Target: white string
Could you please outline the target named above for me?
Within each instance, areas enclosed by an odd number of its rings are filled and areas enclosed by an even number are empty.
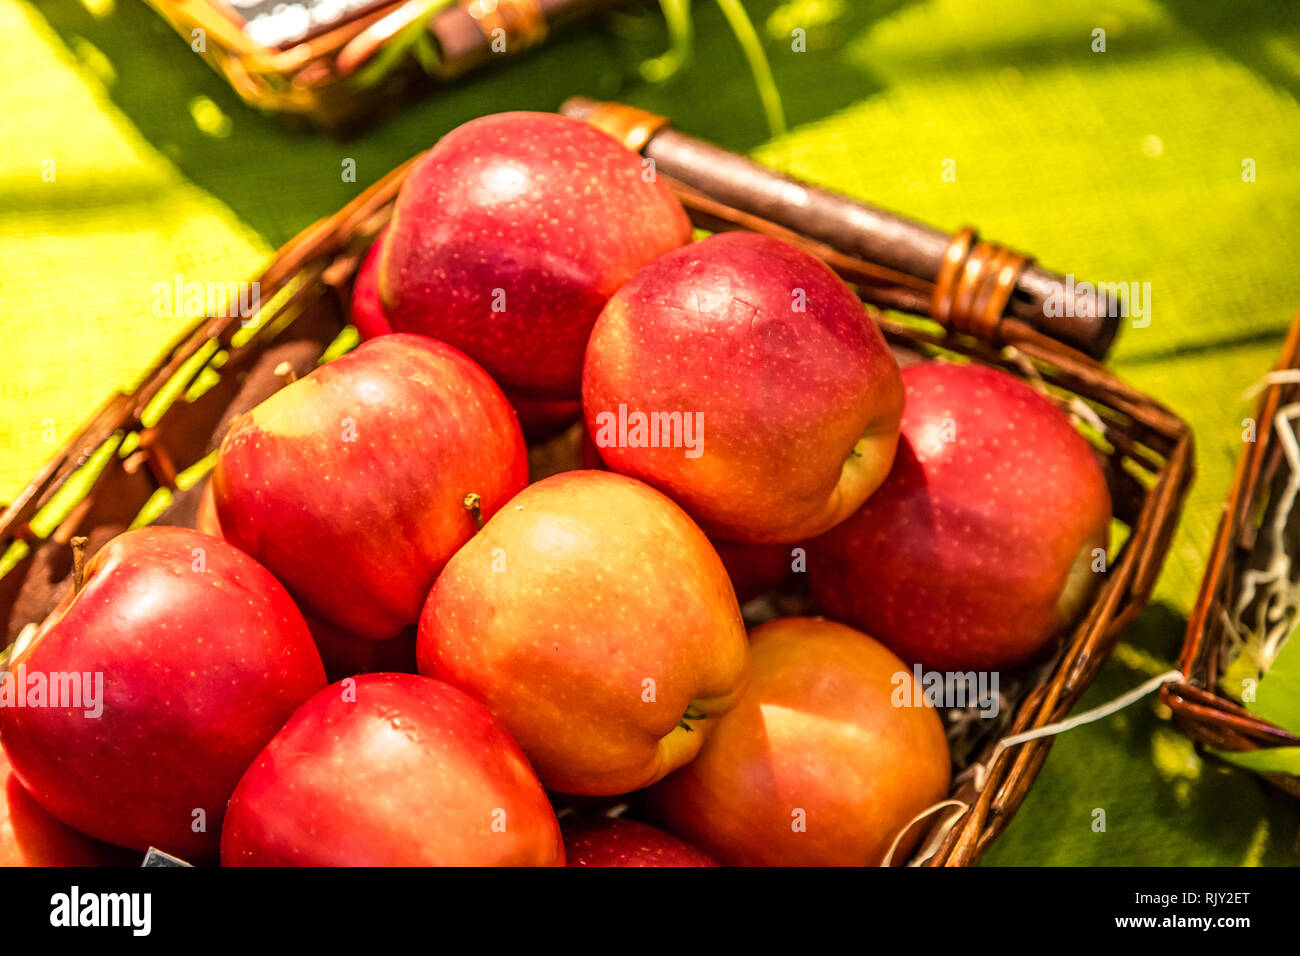
[[[1075,396],[1070,399],[1069,408],[1072,414],[1088,424],[1099,434],[1104,436],[1110,434],[1107,425],[1096,411],[1079,397]]]
[[[939,828],[938,836],[940,840],[947,835],[955,824],[969,809],[969,805],[962,801],[954,798],[950,798],[929,807],[914,816],[896,835],[880,866],[886,868],[891,866],[893,857],[900,843],[907,832],[918,822],[930,815],[947,807],[955,806],[962,808],[962,812],[953,816],[943,827]],[[932,839],[925,849],[918,855],[918,859],[927,859],[937,848],[937,844],[932,850],[929,845],[936,842]]]
[[[1003,350],[1004,355],[1019,367],[1032,387],[1044,394],[1048,395],[1046,382],[1037,366],[1023,353],[1013,345],[1006,345]]]
[[[1273,424],[1289,467],[1285,485],[1278,497],[1279,505],[1275,508],[1271,524],[1261,530],[1261,535],[1267,535],[1269,560],[1265,567],[1242,572],[1238,598],[1233,609],[1231,661],[1239,655],[1245,643],[1236,624],[1240,622],[1249,634],[1255,635],[1259,642],[1255,663],[1262,671],[1266,671],[1294,629],[1297,612],[1300,607],[1300,588],[1291,580],[1292,562],[1286,548],[1285,533],[1300,490],[1300,446],[1292,423],[1300,414],[1300,403],[1292,403],[1276,410]],[[1254,626],[1240,620],[1253,603],[1256,608]]]
[[[974,792],[981,793],[987,780],[988,768],[993,767],[1003,752],[1009,748],[1035,739],[1055,735],[1104,718],[1125,708],[1146,696],[1166,683],[1184,680],[1182,671],[1170,670],[1145,682],[1141,685],[1103,705],[1064,720],[1003,738],[997,744],[987,761],[972,765]],[[970,805],[955,798],[949,798],[926,808],[911,819],[895,837],[881,865],[890,866],[895,852],[905,834],[919,821],[947,807],[961,807],[961,812],[954,815],[940,827],[923,848],[907,865],[918,866],[934,854],[953,827],[970,809]]]
[[[1019,350],[1012,346],[1005,346],[1003,351],[1006,357],[1016,363],[1032,386],[1047,398],[1052,398],[1045,379],[1036,365]],[[1078,396],[1071,396],[1067,403],[1069,413],[1077,422],[1082,421],[1091,427],[1099,434],[1104,436],[1109,433],[1107,425],[1096,411]]]
[[[1276,370],[1267,374],[1244,392],[1242,398],[1247,401],[1257,396],[1268,388],[1280,384],[1300,384],[1300,369],[1285,369],[1283,370]]]
[[[1183,680],[1184,676],[1179,670],[1170,670],[1145,682],[1138,687],[1101,706],[1058,722],[1003,738],[996,746],[985,764],[975,764],[974,769],[974,786],[977,793],[983,789],[987,776],[987,767],[992,768],[1005,749],[1036,739],[1061,733],[1104,718],[1134,703],[1166,683]]]

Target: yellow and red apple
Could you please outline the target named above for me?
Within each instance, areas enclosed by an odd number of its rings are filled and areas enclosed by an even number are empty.
[[[751,684],[738,705],[721,718],[696,759],[652,788],[649,798],[651,816],[725,865],[878,866],[912,818],[947,795],[951,761],[938,712],[913,691],[914,677],[904,663],[880,643],[848,627],[818,618],[786,618],[763,624],[752,632]],[[923,827],[907,829],[895,858],[901,858],[919,838]],[[919,701],[918,706],[896,706],[896,701]]]
[[[639,481],[606,472],[571,471],[542,480],[515,497],[447,565],[432,588],[420,622],[417,651],[420,672],[451,683],[483,701],[519,743],[549,790],[588,795],[617,794],[643,787],[692,759],[718,717],[734,705],[745,685],[748,647],[737,601],[721,561],[700,529],[671,500]]]

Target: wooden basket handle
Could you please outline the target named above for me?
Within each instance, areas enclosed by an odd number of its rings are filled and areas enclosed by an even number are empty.
[[[713,228],[756,228],[764,221],[837,252],[841,262],[827,261],[876,305],[933,318],[948,327],[996,344],[1008,337],[1006,320],[1013,320],[1097,359],[1105,357],[1119,328],[1120,303],[1105,290],[1086,284],[1077,284],[1035,265],[1030,258],[998,244],[982,240],[970,226],[952,235],[842,195],[794,180],[730,151],[674,130],[665,118],[624,104],[574,97],[562,104],[561,113],[590,122],[653,161],[657,172],[666,176],[697,224]],[[707,208],[697,199],[708,196]]]

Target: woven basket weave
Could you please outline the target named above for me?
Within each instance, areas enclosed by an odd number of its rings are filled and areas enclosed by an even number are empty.
[[[449,81],[492,61],[504,61],[543,42],[551,30],[614,7],[627,0],[462,0],[430,14],[428,0],[382,0],[356,17],[340,19],[336,25],[280,47],[261,46],[210,0],[147,0],[229,83],[241,98],[260,109],[301,116],[326,129],[340,129],[360,117],[369,117],[419,84]],[[413,28],[425,31],[424,41],[437,61],[423,66],[409,50],[370,78],[367,72]]]
[[[43,620],[72,582],[71,538],[86,535],[88,556],[116,534],[141,521],[193,526],[207,468],[231,420],[284,385],[284,363],[299,377],[313,368],[347,327],[351,280],[367,247],[386,222],[413,160],[390,173],[339,212],[311,226],[284,246],[259,279],[262,305],[254,330],[242,330],[238,317],[198,320],[143,377],[138,389],[112,397],[36,476],[0,517],[0,570],[0,613],[10,642],[26,625]],[[1103,425],[1104,438],[1095,440],[1123,532],[1092,604],[1061,641],[1055,658],[1016,682],[1001,722],[982,731],[959,763],[988,759],[997,738],[1061,720],[1079,700],[1123,630],[1150,598],[1192,477],[1192,440],[1186,423],[1095,361],[1020,323],[1004,322],[995,343],[927,321],[894,316],[878,318],[887,338],[902,360],[952,353],[1029,378],[1063,409],[1083,401]],[[1022,801],[1050,749],[1050,737],[1009,749],[990,766],[986,784],[977,794],[968,774],[960,775],[953,795],[972,805],[925,865],[973,865],[1005,827]],[[802,237],[679,185],[675,190],[697,224],[769,232],[818,252],[849,281],[880,272],[873,264]]]
[[[1198,596],[1189,619],[1179,667],[1188,680],[1162,688],[1161,697],[1173,712],[1176,723],[1197,743],[1221,751],[1242,753],[1268,748],[1300,746],[1300,738],[1256,716],[1218,689],[1225,661],[1225,610],[1232,607],[1239,590],[1242,572],[1249,566],[1255,541],[1267,512],[1267,503],[1285,476],[1287,462],[1272,423],[1279,409],[1300,399],[1300,384],[1276,384],[1263,391],[1254,418],[1257,428],[1256,440],[1245,444],[1219,524]],[[1277,370],[1300,370],[1300,313],[1296,313],[1282,350]],[[1300,796],[1300,776],[1265,773],[1267,780],[1295,796]]]

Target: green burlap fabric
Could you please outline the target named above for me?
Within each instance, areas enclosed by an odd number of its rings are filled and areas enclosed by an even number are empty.
[[[1300,252],[1292,234],[1300,209],[1300,6],[1282,3],[1113,0],[1103,5],[1035,0],[894,2],[748,0],[783,93],[791,132],[771,141],[738,48],[713,4],[697,3],[697,55],[690,70],[664,86],[646,86],[635,67],[666,43],[659,18],[623,19],[554,39],[538,54],[425,99],[362,138],[340,144],[250,112],[153,12],[135,0],[0,1],[0,332],[0,500],[7,499],[98,402],[137,373],[184,324],[153,310],[155,284],[173,279],[227,282],[253,276],[276,246],[460,122],[496,109],[552,109],[573,92],[626,100],[671,115],[679,126],[818,182],[951,229],[967,223],[1080,277],[1150,284],[1151,324],[1125,330],[1113,357],[1118,372],[1179,411],[1196,428],[1199,476],[1154,603],[1129,632],[1084,703],[1093,706],[1165,669],[1174,658],[1250,409],[1241,393],[1269,368],[1300,296]],[[1297,810],[1248,774],[1200,759],[1150,699],[1109,720],[1060,737],[1024,808],[985,862],[992,864],[1223,864],[1296,862]],[[806,31],[807,51],[790,49],[794,29]],[[356,162],[357,183],[343,181],[348,158]]]

